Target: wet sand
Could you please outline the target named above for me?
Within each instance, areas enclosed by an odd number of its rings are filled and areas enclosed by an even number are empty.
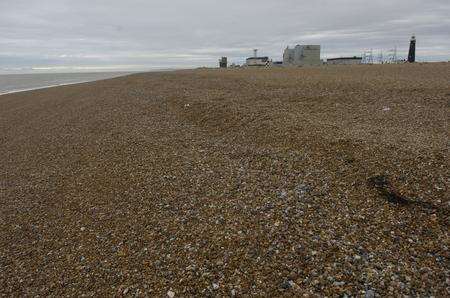
[[[447,296],[450,283],[448,267],[449,247],[448,145],[450,84],[450,63],[407,65],[347,66],[295,69],[199,70],[138,74],[102,81],[4,95],[0,96],[0,293],[9,296],[61,295],[186,296],[270,296],[314,294],[323,295],[391,295]]]

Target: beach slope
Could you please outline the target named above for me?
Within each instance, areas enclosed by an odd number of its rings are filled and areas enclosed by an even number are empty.
[[[322,295],[391,295],[446,296],[450,285],[448,267],[449,247],[448,147],[450,84],[450,63],[407,65],[345,66],[293,69],[196,70],[138,74],[108,80],[5,95],[0,96],[0,293],[9,296],[146,295],[150,296],[237,295],[275,296],[314,293]]]

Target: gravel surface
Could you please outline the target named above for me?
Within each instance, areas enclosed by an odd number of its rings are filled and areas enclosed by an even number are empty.
[[[0,96],[0,294],[7,296],[157,296],[161,297],[210,296],[356,296],[375,297],[408,295],[445,297],[450,295],[449,252],[449,146],[450,63],[330,67],[297,69],[199,70],[140,74],[108,80]]]

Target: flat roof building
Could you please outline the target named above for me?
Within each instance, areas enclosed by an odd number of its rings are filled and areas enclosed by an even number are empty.
[[[246,66],[267,66],[270,64],[270,60],[268,56],[258,57],[257,51],[258,53],[258,49],[253,49],[254,53],[253,57],[250,57],[246,59]]]
[[[331,58],[327,59],[327,62],[325,62],[329,65],[345,65],[362,64],[362,57],[352,56],[354,57],[349,57]]]
[[[288,46],[285,50],[283,54],[283,66],[317,66],[322,64],[322,61],[320,59],[320,55],[321,45],[297,45],[291,49]]]
[[[251,57],[246,59],[246,65],[249,66],[265,66],[269,65],[270,59],[269,61],[269,57]]]

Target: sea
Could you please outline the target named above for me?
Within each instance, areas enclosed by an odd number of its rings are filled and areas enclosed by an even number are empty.
[[[124,76],[133,73],[131,72],[94,72],[92,73],[47,73],[25,74],[0,74],[0,95],[3,94],[32,90],[72,84],[95,81],[99,80]]]

